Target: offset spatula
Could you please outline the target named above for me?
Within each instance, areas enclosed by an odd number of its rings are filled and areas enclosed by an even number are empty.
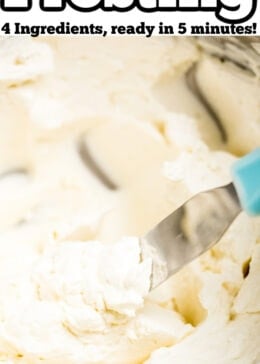
[[[142,245],[142,252],[143,258],[147,256],[152,257],[153,267],[151,282],[151,289],[155,288],[180,269],[186,264],[197,257],[217,243],[241,211],[244,210],[251,215],[260,215],[260,148],[237,161],[232,167],[233,182],[228,185],[198,194],[189,200],[183,205],[167,217],[151,230],[145,237],[141,239]]]

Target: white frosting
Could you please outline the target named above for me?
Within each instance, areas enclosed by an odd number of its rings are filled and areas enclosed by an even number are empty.
[[[249,263],[249,274],[244,281],[242,286],[234,302],[233,308],[235,313],[249,313],[256,314],[260,312],[260,290],[259,286],[260,280],[259,274],[260,268],[260,247],[256,246],[252,255],[252,259]]]
[[[260,111],[259,104],[260,100],[259,89],[259,79],[245,72],[241,72],[241,69],[232,65],[227,62],[222,62],[213,58],[205,57],[198,67],[197,80],[201,90],[217,115],[227,135],[227,145],[231,151],[240,155],[254,149],[259,146],[260,134],[259,120],[260,116]]]
[[[103,331],[105,327],[104,315],[109,311],[109,322],[117,321],[117,314],[132,318],[143,305],[143,297],[149,292],[151,269],[151,258],[140,262],[141,252],[138,239],[124,239],[120,242],[107,247],[98,242],[72,242],[64,243],[47,251],[40,261],[36,263],[36,272],[33,272],[33,278],[37,285],[40,299],[45,300],[62,301],[64,309],[72,314],[71,322],[74,322],[75,327],[74,331]],[[85,310],[86,320],[77,312],[77,308]],[[72,317],[75,310],[76,318]],[[113,313],[116,314],[113,320]],[[77,328],[77,319],[79,327]]]
[[[229,153],[221,151],[213,151],[209,149],[202,139],[194,120],[177,114],[173,122],[168,122],[167,127],[167,135],[173,144],[177,144],[181,150],[181,152],[175,160],[165,162],[163,172],[166,177],[173,181],[184,183],[192,194],[221,186],[231,182],[230,168],[235,159],[235,157]],[[180,128],[177,124],[181,124]]]
[[[35,42],[31,42],[28,38],[22,38],[9,37],[7,38],[1,38],[0,43],[0,85],[3,83],[11,84],[10,85],[29,81],[47,73],[53,69],[52,53],[51,50],[47,44],[39,44]]]
[[[190,265],[190,271],[172,278],[171,285],[176,304],[185,316],[196,315],[193,305],[198,305],[195,300],[187,301],[187,296],[192,297],[191,290],[197,280],[199,283],[197,292],[199,303],[206,311],[206,315],[200,316],[200,324],[189,337],[171,348],[156,351],[146,363],[150,364],[159,363],[186,363],[190,360],[195,363],[206,363],[210,360],[214,363],[259,363],[259,330],[260,326],[259,307],[259,273],[259,249],[255,244],[260,235],[255,228],[259,224],[259,220],[255,224],[243,213],[232,226],[227,235],[212,250]],[[244,278],[242,274],[243,263],[252,256],[248,277]],[[186,295],[182,293],[184,280]],[[193,276],[192,280],[187,279],[187,274]],[[246,231],[241,230],[241,224]],[[238,237],[239,231],[243,235]],[[197,314],[200,315],[197,307]]]
[[[212,119],[187,87],[182,74],[201,56],[191,41],[183,38],[112,38],[76,38],[57,38],[8,38],[0,40],[0,111],[1,116],[0,135],[0,291],[5,293],[0,296],[0,362],[7,364],[104,364],[171,363],[254,364],[259,360],[259,256],[259,219],[254,221],[242,214],[217,246],[184,269],[158,289],[148,294],[153,266],[151,256],[145,254],[139,238],[194,193],[230,182],[229,167],[235,157],[227,152],[213,148],[225,149]],[[243,150],[248,150],[248,137]],[[249,273],[247,266],[251,258]]]
[[[212,189],[227,184],[231,182],[230,168],[235,159],[233,156],[225,152],[211,152],[205,145],[201,145],[196,149],[191,152],[183,152],[174,162],[165,162],[164,167],[164,172],[165,176],[174,181],[179,182],[184,182],[185,184],[193,194],[210,189]]]

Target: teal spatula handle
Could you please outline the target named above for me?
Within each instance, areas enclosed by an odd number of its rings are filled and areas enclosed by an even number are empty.
[[[253,215],[260,215],[260,148],[257,149],[245,156],[239,159],[232,167],[232,172],[234,185],[236,189],[242,207],[248,214]]]

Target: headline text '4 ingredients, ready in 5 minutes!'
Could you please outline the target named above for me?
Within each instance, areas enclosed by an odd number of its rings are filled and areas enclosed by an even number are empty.
[[[188,25],[184,22],[174,25],[161,22],[157,26],[147,24],[144,22],[140,22],[137,26],[120,24],[107,27],[100,24],[85,24],[83,25],[73,24],[69,22],[61,22],[57,25],[28,25],[18,22],[12,23],[8,22],[0,25],[0,35],[29,35],[32,37],[37,37],[41,35],[92,35],[104,37],[108,35],[110,36],[127,35],[132,36],[141,35],[148,38],[155,34],[164,35],[182,35],[187,34],[196,35],[248,35],[256,34],[257,28],[257,23],[253,23],[252,25],[235,25],[237,24],[211,25],[208,21],[203,25]]]

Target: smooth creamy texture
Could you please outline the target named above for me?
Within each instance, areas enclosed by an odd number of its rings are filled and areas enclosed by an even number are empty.
[[[250,149],[255,148],[259,146],[260,134],[259,122],[260,118],[260,110],[259,77],[255,78],[245,72],[238,72],[238,70],[234,65],[223,63],[210,59],[204,58],[199,65],[197,76],[197,80],[202,92],[206,97],[221,120],[228,137],[227,142],[229,148],[232,152],[240,154],[246,153]],[[204,82],[206,73],[212,82]]]
[[[1,70],[0,80],[0,293],[0,363],[11,364],[107,364],[168,363],[257,364],[259,360],[260,300],[259,283],[259,219],[251,219],[242,214],[217,246],[148,295],[152,261],[148,258],[142,259],[139,238],[193,194],[230,181],[229,168],[235,157],[229,153],[212,118],[187,86],[184,74],[202,55],[188,39],[156,38],[149,39],[135,38],[42,38],[35,40],[24,38],[0,39]],[[250,122],[256,132],[245,135],[246,115],[240,112],[241,123],[236,124],[237,138],[242,134],[241,151],[246,152],[257,144],[260,109],[256,107]],[[200,65],[199,81],[208,86],[207,67],[222,67],[209,56]],[[237,142],[232,117],[228,116],[223,122],[233,144]],[[91,158],[103,172],[96,174]],[[222,101],[223,113],[231,105]],[[234,77],[225,74],[226,83]],[[256,106],[258,94],[252,92]],[[243,111],[245,107],[241,102],[237,107]],[[241,92],[246,88],[241,78]]]

